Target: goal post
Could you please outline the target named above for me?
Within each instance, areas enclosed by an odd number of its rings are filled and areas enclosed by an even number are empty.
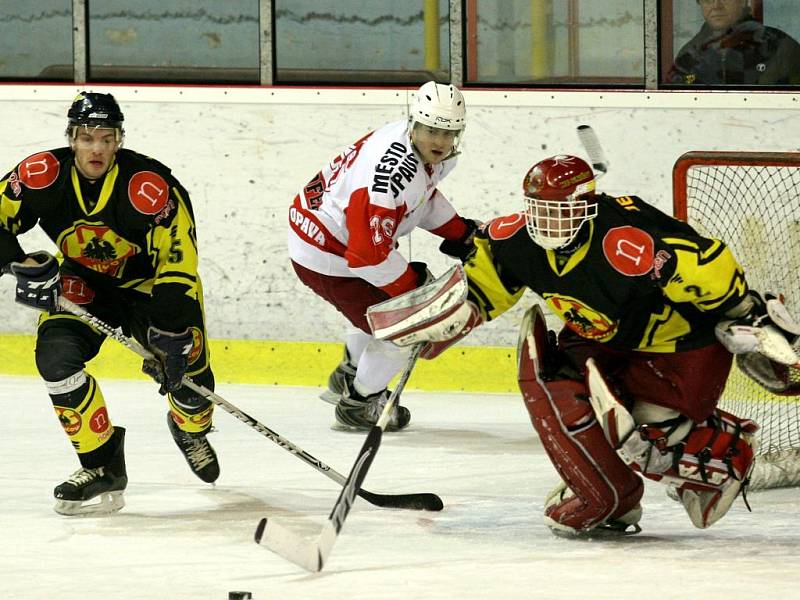
[[[800,153],[742,152],[687,152],[677,160],[673,169],[673,210],[676,217],[689,223],[702,235],[722,240],[729,246],[744,269],[750,287],[760,292],[783,293],[789,312],[800,317]],[[784,397],[769,393],[734,367],[725,389],[720,407],[739,416],[751,418],[760,425],[758,458],[751,481],[751,489],[800,485],[800,397]]]

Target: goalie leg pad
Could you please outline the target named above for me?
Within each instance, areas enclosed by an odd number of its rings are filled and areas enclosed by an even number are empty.
[[[665,408],[653,405],[633,408],[638,420],[649,417],[663,418],[658,422],[638,423],[620,439],[614,426],[621,419],[609,419],[608,415],[625,414],[623,422],[628,423],[634,419],[621,404],[603,413],[597,411],[612,404],[614,399],[607,386],[601,387],[602,377],[593,379],[591,374],[600,375],[594,366],[589,364],[592,405],[601,420],[606,436],[622,459],[645,477],[674,487],[693,524],[699,528],[707,528],[723,517],[745,485],[753,465],[756,443],[753,436],[758,428],[754,422],[739,418],[720,410],[700,424],[695,424],[678,413],[664,414]]]
[[[693,524],[699,528],[707,528],[725,515],[744,486],[752,469],[756,443],[753,436],[758,428],[754,422],[718,410],[702,423],[696,424],[679,413],[648,403],[636,403],[633,412],[635,419],[615,397],[593,361],[588,360],[587,367],[592,406],[603,427],[607,439],[625,463],[648,478],[674,487]]]
[[[551,528],[577,533],[581,533],[630,514],[636,514],[643,487],[641,479],[622,462],[609,445],[586,399],[587,390],[584,382],[571,380],[545,381],[542,365],[553,362],[545,354],[552,350],[547,347],[547,331],[541,309],[533,307],[525,316],[518,346],[519,383],[531,421],[551,461],[562,478],[568,493],[550,494],[545,509],[545,521]]]
[[[677,462],[676,467],[679,482],[683,480],[677,489],[678,495],[692,522],[697,528],[707,528],[723,517],[729,510],[733,502],[746,485],[754,464],[754,457],[757,445],[754,435],[758,427],[752,420],[739,418],[723,411],[718,411],[716,415],[694,429],[687,438],[681,455],[676,449]],[[670,477],[672,472],[664,475]]]
[[[560,501],[545,507],[545,519],[551,526],[578,532],[588,530],[621,517],[637,507],[643,492],[642,481],[614,452],[606,440],[587,402],[581,398],[587,393],[582,382],[558,381],[541,384],[520,381],[520,385],[532,423],[551,461],[571,493],[563,496]]]

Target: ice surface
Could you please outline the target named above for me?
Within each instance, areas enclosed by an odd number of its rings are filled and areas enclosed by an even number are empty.
[[[147,382],[101,381],[113,423],[127,427],[126,449],[129,477],[125,509],[108,517],[62,517],[53,512],[52,488],[79,466],[55,416],[40,380],[4,377],[0,383],[0,408],[7,424],[0,436],[0,599],[66,600],[226,600],[229,590],[251,590],[254,599],[388,599],[645,598],[657,595],[684,598],[796,598],[800,574],[800,491],[794,489],[752,493],[752,514],[737,500],[728,516],[707,531],[695,530],[680,506],[667,498],[658,484],[647,481],[641,534],[616,540],[570,540],[554,537],[541,521],[542,501],[556,477],[531,427],[521,400],[511,395],[405,393],[404,402],[412,411],[412,426],[407,432],[387,434],[363,486],[369,491],[387,493],[430,491],[441,495],[446,507],[440,514],[381,509],[357,499],[323,572],[312,575],[255,544],[252,536],[260,518],[267,515],[311,538],[318,533],[339,493],[334,482],[218,408],[212,441],[219,455],[223,472],[215,488],[199,481],[190,472],[165,427],[166,403]],[[346,476],[365,436],[332,431],[333,407],[316,399],[316,389],[221,385],[219,394]]]

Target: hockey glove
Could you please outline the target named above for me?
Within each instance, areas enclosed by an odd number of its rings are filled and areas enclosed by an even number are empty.
[[[189,329],[181,333],[172,333],[163,331],[150,326],[147,333],[148,344],[156,359],[144,360],[142,371],[161,385],[158,393],[165,395],[181,388],[183,377],[188,367],[188,358],[193,346],[193,336]]]
[[[442,241],[439,247],[440,252],[447,255],[460,260],[464,264],[475,247],[473,242],[475,234],[482,223],[476,220],[468,219],[462,217],[462,220],[466,226],[466,231],[460,238],[453,240],[447,240]]]
[[[800,326],[788,312],[780,298],[772,294],[761,295],[751,290],[738,305],[725,314],[731,320],[723,320],[717,324],[715,332],[719,341],[734,355],[756,352],[772,360],[785,365],[795,365],[800,359],[791,345],[800,333]]]
[[[59,265],[55,258],[47,252],[41,251],[27,255],[27,258],[36,261],[35,265],[25,264],[21,262],[12,262],[9,266],[10,271],[16,278],[16,302],[35,309],[45,311],[55,311],[58,306],[58,298],[60,293],[61,285],[59,270]]]
[[[434,280],[435,278],[428,268],[426,263],[419,261],[412,261],[408,264],[417,276],[417,287],[421,287]]]

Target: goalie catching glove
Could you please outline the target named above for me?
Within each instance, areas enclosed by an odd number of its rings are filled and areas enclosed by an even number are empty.
[[[378,339],[393,341],[397,346],[409,346],[421,343],[425,344],[420,354],[421,358],[432,359],[462,338],[481,323],[482,319],[476,306],[467,300],[467,282],[465,273],[460,265],[456,265],[439,278],[417,288],[370,307],[367,311],[367,319],[374,336]]]
[[[721,321],[716,328],[717,338],[729,351],[737,356],[736,363],[744,373],[771,392],[786,395],[800,395],[800,326],[789,313],[779,296],[767,293],[763,297],[752,290],[739,305],[726,314],[733,319]]]
[[[716,328],[717,339],[733,354],[743,354],[751,352],[757,352],[772,360],[788,365],[800,362],[800,358],[791,346],[787,338],[793,339],[800,334],[800,325],[791,317],[782,301],[776,296],[768,293],[763,297],[756,292],[751,291],[738,305],[725,314],[731,319],[721,321]]]

